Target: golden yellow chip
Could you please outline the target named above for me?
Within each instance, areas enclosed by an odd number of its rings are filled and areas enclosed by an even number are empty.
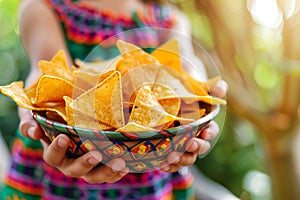
[[[36,91],[36,96],[34,102],[35,105],[44,104],[42,103],[51,102],[63,102],[63,96],[67,96],[72,97],[73,91],[73,84],[70,82],[64,79],[58,77],[46,75],[43,75],[39,80]]]
[[[25,88],[24,91],[27,96],[28,96],[31,101],[31,103],[33,103],[35,99],[36,93],[36,88],[38,84],[38,81],[37,81],[29,87]]]
[[[164,85],[169,91],[173,93],[173,94],[169,96],[175,96],[179,98],[183,96],[192,96],[193,94],[188,91],[183,84],[180,78],[175,78],[172,74],[171,76],[170,72],[163,68],[164,69],[161,69],[159,74],[156,80],[156,83],[153,88],[154,93],[156,93],[156,90],[160,89],[161,91],[161,85]],[[163,99],[161,96],[159,99]],[[165,97],[166,99],[166,96]]]
[[[146,83],[152,87],[154,83],[155,83],[160,70],[161,70],[161,65],[157,64],[145,64],[145,65],[132,69],[122,76],[122,84],[124,100],[129,101],[133,98],[134,98],[136,94],[135,94],[138,89]]]
[[[79,110],[84,110],[90,117],[94,117],[96,113],[97,119],[101,122],[111,126],[117,128],[124,126],[123,104],[120,79],[120,73],[115,70],[112,74],[103,81],[81,95],[73,101],[72,108]]]
[[[159,62],[156,58],[149,54],[144,51],[139,47],[121,40],[118,40],[117,42],[117,46],[119,50],[121,53],[125,67],[121,69],[119,67],[118,70],[123,74],[132,69],[139,66],[146,64],[159,64]]]
[[[85,62],[79,59],[75,59],[75,63],[79,68],[80,71],[89,73],[100,74],[107,72],[107,71],[116,70],[117,67],[123,58],[121,57],[117,57],[107,60],[98,60],[91,62]]]
[[[169,123],[175,120],[180,120],[184,122],[191,122],[194,120],[190,119],[182,119],[167,113],[163,108],[158,102],[156,98],[152,92],[150,87],[148,85],[144,85],[144,86],[140,88],[135,100],[134,103],[129,120],[129,122],[134,122],[143,126],[154,128],[158,128],[159,126],[163,126],[167,123]]]
[[[80,60],[76,60],[78,68],[68,69],[66,54],[61,50],[49,61],[39,61],[41,75],[35,83],[25,89],[23,82],[15,82],[6,86],[0,86],[0,92],[14,100],[18,106],[29,110],[44,111],[47,118],[73,126],[90,129],[107,130],[116,130],[122,132],[146,132],[192,122],[202,117],[210,112],[210,106],[216,104],[226,104],[226,100],[208,95],[212,87],[221,77],[216,77],[205,82],[198,81],[182,69],[179,45],[177,39],[172,39],[155,50],[152,54],[148,54],[139,47],[121,40],[117,40],[117,46],[121,53],[121,56],[105,61],[97,61],[90,63],[86,63]]]
[[[59,65],[63,68],[67,70],[68,70],[68,67],[66,55],[64,51],[63,50],[59,50],[54,56],[51,60],[51,62]]]
[[[5,95],[13,99],[17,104],[18,105],[24,108],[25,107],[29,105],[31,106],[31,101],[26,94],[24,90],[24,82],[22,81],[17,81],[5,86],[0,86],[0,91]]]
[[[208,88],[206,83],[202,82],[199,81],[195,79],[185,71],[182,69],[180,55],[181,55],[178,41],[175,37],[162,45],[152,52],[151,55],[152,55],[163,65],[171,67],[172,69],[176,71],[181,75],[181,79],[187,81],[185,82],[189,83],[193,90],[192,92],[197,95],[202,95],[200,96],[208,95]]]
[[[59,77],[69,81],[73,83],[75,79],[74,74],[67,68],[65,68],[60,65],[56,63],[51,62],[42,60],[38,62],[39,67],[42,73],[42,75],[47,75]]]
[[[176,38],[173,38],[160,46],[154,50],[151,54],[153,56],[158,60],[160,64],[171,67],[172,68],[178,72],[182,74],[183,71],[181,67],[180,52],[178,41]]]
[[[164,99],[158,100],[159,104],[162,105],[163,109],[168,113],[172,115],[177,116],[179,112],[181,103],[180,99],[176,98],[171,98],[169,99]]]
[[[32,105],[31,100],[26,94],[24,88],[24,83],[21,81],[17,81],[5,86],[0,86],[0,92],[14,100],[17,105],[23,108],[28,110],[45,111],[53,111],[59,114],[64,120],[66,119],[64,111],[64,107],[63,109],[60,104],[53,104],[48,107],[37,107]]]
[[[111,126],[117,128],[124,126],[125,122],[124,123],[123,106],[122,88],[121,83],[121,76],[119,72],[115,71],[107,78],[102,82],[101,82],[97,88],[95,93],[96,113],[98,120]]]
[[[82,108],[75,108],[71,105],[75,105],[73,103],[73,99],[67,96],[64,96],[66,113],[67,124],[71,126],[74,126],[82,128],[97,130],[107,130],[112,129],[112,127],[103,123],[99,122],[96,117],[96,115],[92,116],[91,116],[90,112],[89,114],[85,113],[85,110],[78,110]]]
[[[164,85],[157,83],[153,86],[152,91],[154,95],[158,101],[163,107],[166,112],[172,115],[177,116],[181,106],[181,102],[180,98],[167,98],[165,97],[176,96],[172,90],[165,85]]]

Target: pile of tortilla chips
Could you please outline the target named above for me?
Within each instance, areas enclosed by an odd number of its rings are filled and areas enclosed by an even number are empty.
[[[18,106],[29,110],[42,111],[46,117],[52,120],[73,126],[90,129],[126,132],[137,132],[164,129],[192,122],[202,117],[210,112],[206,105],[226,104],[225,100],[211,96],[209,92],[210,88],[219,78],[210,79],[206,82],[201,82],[191,77],[187,72],[182,69],[178,42],[176,39],[172,39],[149,54],[139,47],[121,40],[117,40],[117,46],[121,54],[120,56],[111,60],[91,63],[85,63],[77,60],[78,67],[68,68],[64,51],[60,51],[49,61],[42,60],[38,63],[42,74],[35,83],[25,89],[22,81],[12,83],[6,86],[0,86],[0,91],[15,101]]]

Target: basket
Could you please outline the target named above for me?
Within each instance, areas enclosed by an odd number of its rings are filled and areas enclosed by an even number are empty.
[[[96,150],[102,153],[103,158],[102,163],[104,164],[115,158],[122,158],[125,160],[130,172],[136,173],[140,173],[153,170],[159,167],[161,163],[165,161],[169,153],[173,151],[184,152],[187,141],[191,138],[200,136],[202,131],[206,128],[209,122],[217,116],[220,110],[220,106],[218,104],[217,106],[213,106],[211,112],[205,116],[187,125],[182,125],[168,129],[146,132],[126,132],[128,133],[109,131],[95,130],[80,128],[53,121],[46,118],[43,112],[33,112],[33,117],[40,125],[48,139],[51,141],[59,134],[65,134],[71,139],[71,143],[67,151],[67,156],[74,158],[78,157],[91,150]]]

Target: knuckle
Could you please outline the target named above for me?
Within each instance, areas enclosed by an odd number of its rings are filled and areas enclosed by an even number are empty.
[[[82,177],[87,183],[91,184],[100,183],[104,183],[102,181],[98,180],[97,180],[95,176],[87,175]]]
[[[49,157],[47,153],[44,153],[43,156],[44,161],[51,166],[54,166],[54,168],[57,164],[54,160]]]
[[[70,177],[77,178],[81,177],[78,173],[73,170],[68,170],[60,169],[61,172],[66,176]]]

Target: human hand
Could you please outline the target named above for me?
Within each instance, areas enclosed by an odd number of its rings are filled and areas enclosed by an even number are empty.
[[[70,143],[70,139],[66,135],[60,134],[52,141],[50,145],[42,141],[44,148],[44,152],[43,157],[46,162],[50,165],[59,169],[63,173],[67,176],[72,177],[78,178],[82,178],[89,183],[105,183],[103,182],[111,183],[115,182],[119,180],[129,172],[129,171],[124,160],[120,158],[113,159],[105,165],[97,166],[102,160],[102,154],[97,151],[90,151],[81,156],[77,158],[70,158],[66,156],[66,152]]]
[[[168,155],[167,160],[166,162],[162,163],[160,167],[162,171],[170,172],[174,172],[179,170],[182,166],[189,166],[193,164],[196,160],[199,155],[207,153],[211,146],[209,142],[210,141],[214,140],[217,136],[219,132],[219,128],[216,122],[215,121],[211,121],[208,125],[208,127],[201,133],[200,138],[192,138],[187,142],[186,147],[186,151],[183,153],[177,152],[173,152]],[[228,86],[226,82],[222,80],[219,80],[211,89],[211,95],[219,97],[223,97],[227,94]]]
[[[192,138],[187,142],[185,151],[184,153],[178,152],[173,152],[168,155],[167,160],[166,162],[162,163],[161,167],[160,167],[162,171],[170,172],[174,172],[179,170],[182,166],[188,166],[193,165],[199,155],[207,153],[211,146],[209,142],[209,141],[214,140],[217,136],[219,132],[219,128],[215,121],[213,121],[209,123],[208,128],[207,128],[202,132],[200,136],[202,138]]]
[[[33,119],[31,111],[21,108],[19,108],[19,112],[20,122],[19,127],[21,134],[28,138],[35,139],[33,140],[45,139],[45,137],[42,130],[36,121]]]
[[[97,151],[91,151],[85,154],[78,158],[69,158],[66,154],[67,149],[70,144],[70,140],[67,136],[62,134],[58,136],[49,144],[46,137],[41,129],[37,123],[33,118],[31,112],[20,108],[19,112],[20,118],[20,130],[22,134],[26,137],[37,140],[41,139],[44,149],[43,159],[50,165],[59,169],[63,173],[67,176],[72,177],[81,178],[85,179],[89,183],[116,182],[128,173],[128,169],[126,165],[125,161],[119,158],[111,161],[105,165],[103,165],[100,167],[96,167],[102,160],[102,155]]]

